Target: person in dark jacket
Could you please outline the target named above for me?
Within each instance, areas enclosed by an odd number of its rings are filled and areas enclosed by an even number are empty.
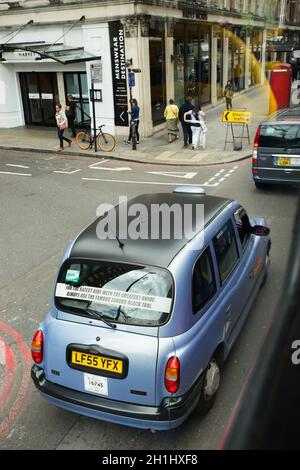
[[[232,109],[232,101],[234,93],[233,92],[233,85],[231,81],[232,80],[228,80],[224,90],[224,95],[227,109]]]
[[[66,114],[68,121],[68,126],[71,130],[72,132],[72,137],[75,138],[76,136],[75,122],[76,118],[76,104],[74,100],[72,95],[69,94],[67,97],[67,105],[65,109],[66,109]]]
[[[139,108],[138,103],[136,99],[132,99],[131,106],[131,112],[129,112],[131,115],[131,120],[133,120],[135,125],[136,137],[136,143],[139,144],[139,129],[138,131],[139,126],[140,106]],[[129,136],[126,142],[125,143],[129,144],[131,142],[132,138],[132,128],[130,124],[129,131]]]
[[[192,133],[190,124],[185,121],[184,120],[184,114],[189,111],[193,110],[194,106],[191,103],[190,99],[188,98],[187,97],[184,104],[182,104],[179,110],[179,120],[180,120],[183,132],[184,142],[184,148],[188,148],[188,143],[192,145]]]

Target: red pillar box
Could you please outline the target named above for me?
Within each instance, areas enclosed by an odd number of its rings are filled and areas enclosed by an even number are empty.
[[[286,108],[290,108],[291,87],[292,83],[292,66],[289,64],[280,64],[272,67],[270,79],[270,88],[269,111],[269,115],[275,112],[279,109]]]

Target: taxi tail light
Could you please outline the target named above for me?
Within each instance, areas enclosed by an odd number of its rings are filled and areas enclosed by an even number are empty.
[[[179,387],[180,379],[180,363],[178,358],[174,356],[169,359],[166,367],[165,376],[165,384],[166,388],[169,393],[176,393]]]
[[[259,141],[261,130],[260,125],[257,130],[256,135],[254,141],[254,145],[252,159],[252,163],[253,165],[257,165],[258,163],[257,154],[258,156]]]
[[[42,330],[37,330],[35,334],[34,335],[32,342],[31,349],[32,358],[35,363],[41,363],[43,359],[43,343],[44,339]]]

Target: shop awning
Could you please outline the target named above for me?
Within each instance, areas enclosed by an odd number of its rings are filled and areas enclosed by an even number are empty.
[[[93,55],[84,50],[84,47],[73,47],[62,44],[48,44],[44,42],[32,43],[34,42],[28,42],[26,43],[12,43],[0,44],[0,54],[2,54],[2,61],[5,61],[3,54],[10,52],[22,52],[20,51],[28,52],[35,55],[35,60],[51,59],[62,64],[67,64],[97,60],[101,60],[101,57]]]

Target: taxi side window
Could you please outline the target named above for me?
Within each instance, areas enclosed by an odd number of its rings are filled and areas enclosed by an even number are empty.
[[[208,247],[201,255],[197,261],[194,268],[193,275],[193,283],[192,287],[193,291],[193,310],[194,314],[198,312],[214,295],[216,291],[216,286],[212,263],[210,248]]]
[[[234,214],[234,218],[236,223],[239,236],[243,250],[244,250],[250,237],[251,233],[251,226],[249,218],[244,208],[240,207]]]
[[[216,257],[218,263],[221,282],[223,284],[227,278],[233,270],[239,258],[235,236],[232,223],[231,221],[228,221],[217,234],[214,238],[213,241]]]

